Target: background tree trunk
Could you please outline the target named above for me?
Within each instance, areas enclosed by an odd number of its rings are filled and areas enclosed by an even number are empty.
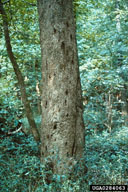
[[[52,166],[53,173],[63,173],[67,171],[69,165],[71,165],[78,161],[83,155],[85,142],[83,116],[82,117],[83,111],[80,80],[78,62],[76,41],[75,26],[73,11],[73,4],[72,0],[51,0],[53,1],[45,0],[38,0],[39,21],[40,27],[40,35],[42,55],[42,77],[43,81],[42,90],[42,118],[41,141],[41,150],[42,160],[44,161],[45,157],[50,157],[50,161]],[[57,164],[57,159],[61,160],[59,164]],[[56,157],[56,161],[52,159],[53,156]]]
[[[127,126],[128,126],[128,99],[127,101],[128,95],[128,90],[126,85],[124,85],[124,87],[122,91],[122,96],[121,94],[122,98],[121,97],[122,101],[122,117],[124,121],[124,125]]]
[[[107,122],[106,126],[108,127],[108,132],[111,133],[112,127],[112,94],[109,92],[106,96],[106,110],[107,118]]]

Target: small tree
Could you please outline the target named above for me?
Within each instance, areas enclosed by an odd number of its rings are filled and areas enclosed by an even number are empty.
[[[22,100],[24,105],[24,107],[29,124],[31,128],[32,133],[36,141],[39,141],[40,139],[40,138],[33,115],[30,105],[30,103],[27,97],[25,85],[23,76],[21,72],[16,59],[13,53],[12,48],[9,32],[9,30],[8,19],[5,11],[4,8],[2,1],[0,0],[0,14],[2,15],[3,25],[4,34],[6,45],[7,53],[10,60],[12,64],[15,74],[17,78],[21,93]]]

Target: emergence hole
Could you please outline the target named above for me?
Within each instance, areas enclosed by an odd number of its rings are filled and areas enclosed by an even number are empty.
[[[66,23],[67,27],[69,27],[69,23],[68,22]]]
[[[54,27],[54,35],[56,33],[56,29]]]
[[[47,139],[49,139],[49,135],[47,135]]]
[[[68,90],[67,91],[66,89],[65,94],[68,95]]]
[[[47,104],[48,104],[46,100],[45,107],[46,108],[47,108]]]
[[[57,125],[55,124],[53,128],[53,129],[57,129]]]
[[[63,41],[61,44],[61,49],[65,50],[65,43]]]

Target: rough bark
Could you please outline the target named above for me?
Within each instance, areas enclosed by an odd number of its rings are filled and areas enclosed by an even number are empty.
[[[8,19],[6,14],[2,3],[1,0],[0,1],[0,13],[2,14],[3,24],[4,33],[6,44],[7,51],[8,55],[13,67],[15,73],[18,81],[18,83],[20,87],[21,95],[25,110],[27,118],[31,128],[32,133],[36,141],[39,141],[39,134],[37,129],[36,126],[33,115],[30,105],[30,104],[27,98],[25,86],[24,79],[18,65],[15,57],[13,53],[11,43],[9,34]]]
[[[73,11],[73,4],[72,0],[38,0],[39,21],[42,58],[42,115],[41,143],[41,150],[42,162],[46,158],[50,157],[51,166],[54,173],[62,173],[66,172],[69,166],[78,162],[83,155],[85,142],[83,116],[82,118],[83,110],[82,101],[80,80],[78,62],[76,41],[75,26]],[[59,159],[60,164],[57,164],[57,161],[52,159],[52,157],[58,160]]]

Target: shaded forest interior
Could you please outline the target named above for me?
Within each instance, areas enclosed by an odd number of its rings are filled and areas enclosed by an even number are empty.
[[[5,44],[2,14],[0,14],[0,183],[0,192],[6,192],[10,191],[22,192],[61,191],[70,191],[77,192],[82,191],[89,192],[89,185],[95,184],[104,185],[128,185],[128,1],[126,0],[99,0],[95,1],[87,0],[74,0],[74,11],[76,15],[76,23],[77,29],[76,33],[78,52],[79,66],[84,109],[83,115],[85,128],[85,138],[86,142],[85,151],[85,161],[88,171],[85,176],[80,177],[76,180],[66,180],[62,185],[60,177],[56,178],[54,182],[48,185],[45,182],[45,175],[47,171],[43,166],[40,166],[40,142],[35,142],[28,120],[30,110],[27,117],[23,105],[22,88],[20,87],[11,62],[10,62]],[[12,49],[18,64],[19,68],[24,79],[24,84],[26,88],[26,93],[31,107],[38,132],[40,133],[41,125],[41,88],[42,84],[41,73],[41,58],[38,16],[36,4],[35,0],[21,1],[22,0],[13,1],[15,0],[5,2],[0,0],[3,5],[6,12]],[[0,3],[0,13],[2,12]]]

